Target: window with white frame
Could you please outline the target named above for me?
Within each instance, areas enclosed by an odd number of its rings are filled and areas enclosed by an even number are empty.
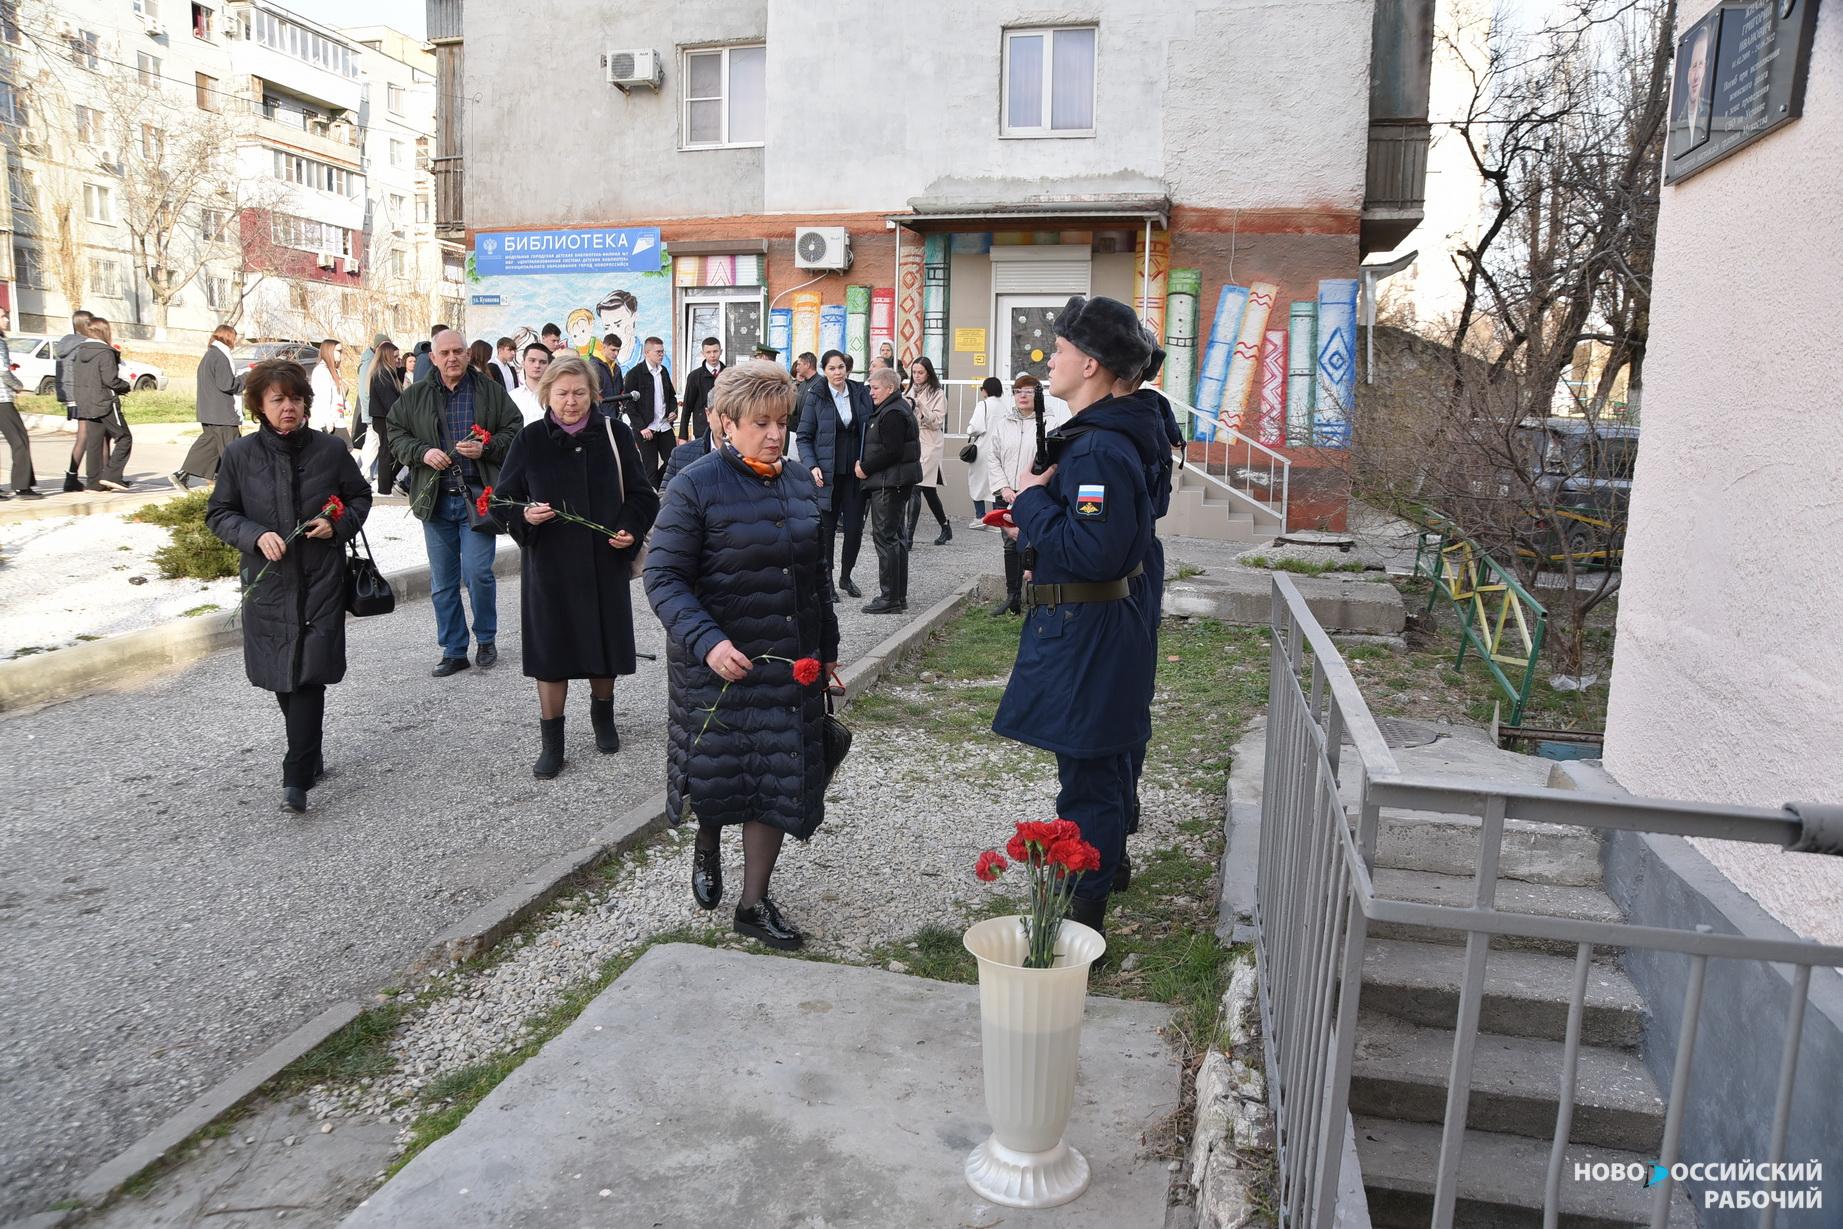
[[[86,183],[83,188],[85,216],[89,222],[110,225],[114,223],[112,191],[107,185]]]
[[[391,114],[403,114],[405,102],[405,90],[401,85],[393,84],[387,84],[387,107]]]
[[[78,66],[93,72],[101,72],[101,62],[99,54],[99,38],[96,33],[89,31],[74,31],[67,36],[72,62]]]
[[[389,139],[389,159],[392,166],[400,168],[404,168],[408,166],[409,155],[407,142],[394,137]]]
[[[160,13],[159,0],[133,0],[133,10],[135,14],[151,20],[157,20]]]
[[[431,219],[431,202],[428,196],[419,194],[416,199],[416,206],[415,221],[420,224],[428,224]]]
[[[271,218],[271,238],[276,245],[317,253],[327,253],[338,256],[349,256],[351,252],[350,232],[343,228],[319,221],[281,213],[272,213]]]
[[[153,124],[142,123],[140,127],[140,147],[142,156],[147,159],[157,160],[164,156],[165,148],[165,136],[163,130]]]
[[[23,39],[18,22],[18,0],[0,0],[0,40],[16,46],[23,45]]]
[[[146,52],[137,52],[137,69],[139,82],[143,87],[156,88],[160,85],[163,64],[161,59]]]
[[[37,194],[35,183],[31,173],[23,168],[16,159],[9,163],[8,188],[11,207],[15,216],[29,217],[36,214]]]
[[[121,266],[117,260],[91,257],[88,262],[88,285],[91,293],[106,298],[117,299],[121,297]]]
[[[765,45],[687,50],[684,54],[682,144],[685,149],[763,145],[765,137]]]
[[[99,138],[101,114],[93,108],[79,104],[73,107],[75,133],[77,140],[85,144],[96,144]]]
[[[230,306],[230,279],[207,270],[201,270],[198,279],[208,307],[214,310],[222,310]]]
[[[401,248],[393,246],[390,252],[390,261],[391,277],[401,279],[405,276],[405,254]]]
[[[1086,136],[1094,134],[1097,27],[1091,26],[1010,29],[1004,32],[1002,136]]]
[[[274,177],[279,180],[344,196],[355,196],[362,188],[363,178],[359,174],[313,159],[272,149]]]
[[[0,82],[0,123],[22,128],[28,124],[28,113],[24,100],[17,94],[11,82]]]
[[[50,287],[50,279],[39,249],[23,244],[15,244],[13,250],[17,280],[19,284],[38,289],[46,289]]]
[[[407,198],[400,194],[390,194],[387,199],[390,217],[393,222],[400,222],[405,219],[407,212]]]
[[[209,242],[223,241],[228,235],[230,230],[231,214],[229,210],[216,208],[203,208],[201,212],[201,231],[204,239]]]

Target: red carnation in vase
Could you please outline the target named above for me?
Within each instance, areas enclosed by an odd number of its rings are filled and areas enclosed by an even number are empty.
[[[346,505],[337,495],[329,496],[321,511],[322,516],[335,523],[343,516],[346,510]]]
[[[1007,844],[1006,851],[1013,860],[1021,863],[1027,861],[1029,856],[1029,847],[1023,835],[1019,833],[1012,836]]]
[[[1005,858],[996,851],[988,849],[979,855],[974,870],[976,877],[984,882],[993,882],[1010,866]]]
[[[821,664],[816,658],[801,658],[793,664],[792,673],[794,680],[802,686],[811,686],[819,680],[822,670]]]
[[[1098,871],[1100,867],[1099,851],[1091,844],[1077,838],[1072,840],[1061,840],[1050,847],[1046,854],[1046,862],[1059,867],[1066,874],[1078,874]]]
[[[489,508],[494,488],[488,485],[474,503],[477,515],[483,518],[489,514]]]
[[[1065,833],[1056,827],[1057,822],[1041,821],[1022,821],[1017,824],[1018,834],[1027,842],[1046,849],[1060,839],[1065,839]]]
[[[484,445],[489,444],[492,437],[491,433],[478,424],[474,424],[470,429],[469,434],[481,444]]]

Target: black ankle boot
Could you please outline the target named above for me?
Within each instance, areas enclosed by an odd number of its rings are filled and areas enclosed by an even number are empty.
[[[1121,893],[1129,890],[1132,874],[1132,866],[1129,854],[1123,853],[1119,866],[1117,867],[1111,891],[1113,893]]]
[[[614,753],[620,750],[620,740],[614,720],[614,708],[612,699],[605,700],[591,699],[591,720],[597,747],[602,753]]]
[[[1104,918],[1106,906],[1106,898],[1093,899],[1089,898],[1076,897],[1070,902],[1069,919],[1089,927],[1105,937]]]
[[[67,493],[84,491],[84,486],[75,469],[66,472],[62,489]]]
[[[949,544],[953,536],[952,525],[947,521],[943,519],[940,523],[940,531],[934,542],[936,546]]]
[[[285,786],[283,793],[283,805],[288,809],[297,813],[305,813],[307,809],[307,793],[304,788],[297,786]]]
[[[795,950],[802,946],[804,937],[798,929],[784,919],[770,898],[764,896],[756,905],[748,907],[738,906],[734,916],[734,930],[739,934],[754,938],[767,945],[782,950]]]
[[[552,779],[558,775],[564,763],[564,730],[565,718],[559,717],[552,719],[540,719],[541,753],[534,765],[533,772],[535,777],[541,779]]]
[[[705,910],[713,910],[721,901],[723,893],[720,848],[694,849],[694,855],[691,882],[693,896],[699,907]]]

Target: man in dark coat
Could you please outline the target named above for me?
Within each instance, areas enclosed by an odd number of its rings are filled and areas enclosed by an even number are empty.
[[[711,336],[703,339],[701,343],[702,363],[686,375],[677,434],[680,439],[686,439],[706,429],[704,413],[717,377],[726,367],[721,361],[722,343],[717,337]]]
[[[77,428],[63,490],[71,493],[85,488],[78,476],[78,466],[85,450],[90,424],[78,414],[69,366],[70,357],[77,347],[87,340],[87,328],[94,315],[86,310],[78,310],[71,316],[71,332],[60,338],[54,345],[54,389],[57,401],[65,408],[68,419],[76,422]]]
[[[1100,854],[1100,871],[1082,876],[1071,909],[1072,919],[1101,930],[1107,898],[1122,858],[1133,793],[1132,753],[1149,739],[1151,644],[1144,586],[1136,594],[1132,582],[1143,575],[1154,538],[1154,484],[1169,447],[1161,420],[1138,403],[1114,396],[1116,379],[1138,377],[1152,354],[1133,309],[1113,299],[1073,297],[1055,322],[1056,350],[1050,361],[1050,393],[1067,401],[1075,416],[1048,437],[1054,463],[1022,477],[1012,511],[1019,539],[1034,555],[1034,572],[1017,661],[992,726],[997,734],[1056,753],[1059,773],[1058,815],[1075,821]]]
[[[472,608],[478,665],[485,669],[497,663],[495,540],[490,533],[472,531],[470,506],[486,486],[493,486],[512,442],[524,425],[522,416],[498,382],[470,369],[464,340],[456,330],[444,329],[433,340],[437,377],[410,385],[393,405],[387,418],[390,455],[411,471],[411,513],[423,522],[442,659],[431,673],[443,678],[468,668],[469,631],[459,592],[465,582]],[[484,443],[469,437],[474,426],[489,435]]]
[[[848,379],[849,361],[837,351],[828,351],[822,366],[823,379],[809,391],[805,405],[800,408],[796,441],[799,463],[813,476],[824,518],[822,528],[828,572],[833,572],[833,545],[841,527],[844,539],[839,553],[833,597],[838,589],[855,598],[862,595],[850,578],[861,547],[864,516],[863,488],[856,474],[856,464],[862,455],[864,432],[873,408],[865,385]]]
[[[871,372],[867,382],[874,409],[866,429],[863,452],[855,470],[865,489],[873,526],[873,540],[879,563],[879,596],[862,608],[866,614],[898,613],[906,611],[909,555],[904,532],[909,498],[921,477],[919,424],[909,403],[899,394],[899,380],[894,369],[886,368]]]
[[[192,476],[211,482],[215,477],[224,451],[240,434],[240,416],[237,401],[244,379],[233,371],[229,354],[237,341],[236,329],[225,323],[213,330],[211,341],[198,366],[196,399],[197,417],[202,429],[180,467],[170,475],[171,481],[183,492]]]
[[[625,403],[623,410],[635,434],[650,478],[662,489],[665,481],[662,475],[674,453],[674,427],[678,410],[678,400],[671,373],[664,363],[665,344],[660,337],[647,337],[642,345],[643,359],[627,372],[624,382],[625,391],[639,396]]]

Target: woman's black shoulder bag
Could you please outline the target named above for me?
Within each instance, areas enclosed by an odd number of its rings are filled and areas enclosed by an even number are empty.
[[[376,564],[361,526],[358,536],[348,542],[350,552],[346,564],[346,609],[353,616],[362,617],[392,613],[395,607],[396,595]],[[364,541],[364,552],[360,553],[359,542]]]
[[[826,770],[826,785],[829,786],[834,775],[850,751],[853,739],[852,731],[834,714],[834,697],[829,687],[826,693],[826,711],[822,719],[822,733],[823,753]]]

